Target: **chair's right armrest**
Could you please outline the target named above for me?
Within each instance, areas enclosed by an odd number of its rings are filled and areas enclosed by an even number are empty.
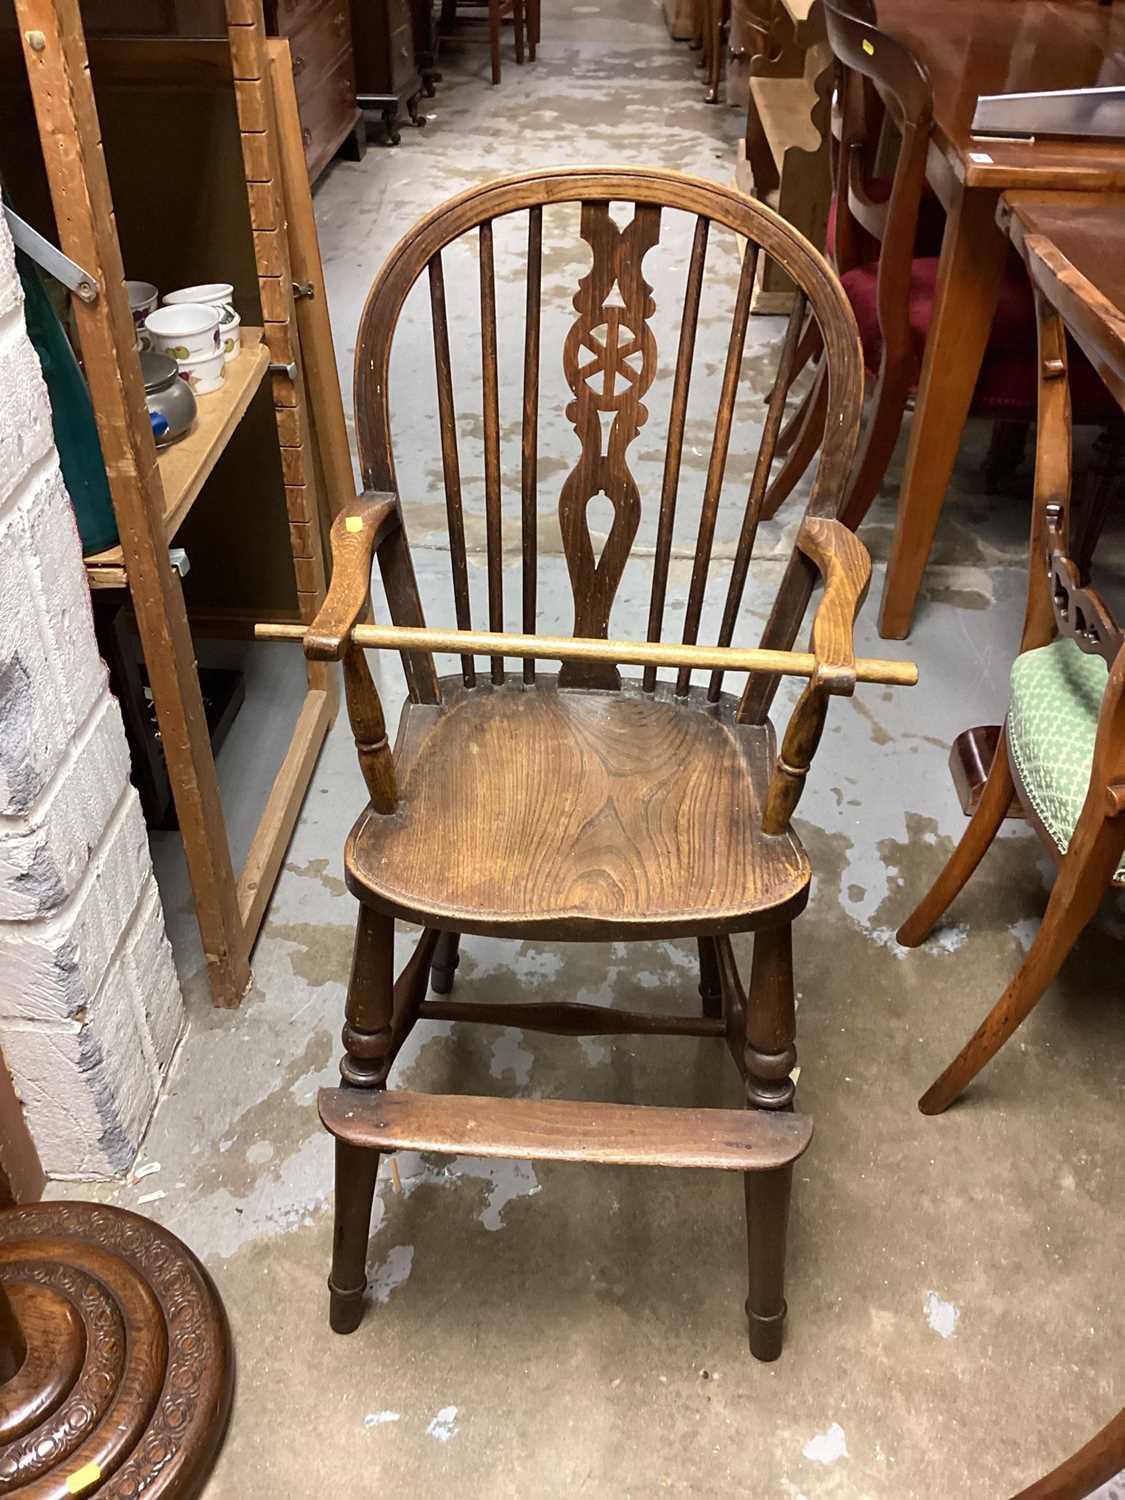
[[[305,634],[305,652],[308,659],[324,661],[342,660],[347,649],[352,628],[362,619],[368,608],[372,564],[377,549],[390,533],[402,525],[397,496],[392,493],[368,491],[358,497],[337,515],[331,529],[332,577],[326,597]]]

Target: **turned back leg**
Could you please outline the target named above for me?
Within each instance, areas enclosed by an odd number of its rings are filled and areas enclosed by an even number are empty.
[[[358,1089],[384,1089],[391,1059],[393,995],[394,919],[380,915],[360,906],[343,1032],[345,1053],[340,1066],[343,1084]],[[336,1139],[336,1161],[333,1260],[329,1282],[331,1327],[338,1333],[351,1333],[361,1320],[366,1283],[366,1259],[379,1154]]]
[[[434,993],[440,995],[448,995],[452,991],[455,972],[459,962],[459,953],[460,933],[443,931],[438,938],[432,962],[430,974],[431,987]]]
[[[702,1003],[702,1015],[712,1019],[721,1019],[723,1014],[722,992],[718,956],[715,938],[699,938],[698,944],[700,967],[700,985],[699,990]]]
[[[787,925],[755,934],[750,992],[745,1005],[743,1067],[748,1107],[775,1110],[791,1110],[795,1090],[790,1075],[796,1061],[791,928]],[[751,1352],[760,1360],[775,1360],[781,1353],[785,1314],[784,1275],[792,1169],[792,1165],[777,1170],[745,1173],[748,1250],[749,1294],[746,1306]]]

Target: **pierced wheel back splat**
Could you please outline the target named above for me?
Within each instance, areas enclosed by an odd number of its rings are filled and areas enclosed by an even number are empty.
[[[656,373],[657,349],[649,321],[656,309],[651,287],[642,276],[643,256],[660,241],[660,207],[638,204],[633,220],[622,230],[611,217],[609,203],[586,202],[582,204],[581,235],[593,252],[592,270],[581,281],[573,303],[578,316],[566,340],[562,356],[566,378],[575,398],[565,410],[581,443],[581,456],[563,484],[559,502],[560,529],[575,601],[575,637],[607,637],[609,614],[641,518],[640,492],[626,462],[626,451],[649,416],[643,401]],[[559,676],[561,686],[619,688],[619,670],[609,662],[566,662]],[[613,507],[613,522],[599,558],[595,559],[587,511],[591,499],[603,493]],[[601,414],[613,414],[606,443]]]

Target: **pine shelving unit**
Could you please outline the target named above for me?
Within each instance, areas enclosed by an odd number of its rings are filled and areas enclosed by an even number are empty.
[[[344,432],[306,179],[287,181],[282,162],[304,162],[288,63],[266,39],[260,0],[225,0],[225,38],[86,36],[78,0],[14,0],[57,240],[64,253],[90,273],[99,290],[93,303],[74,300],[74,315],[119,527],[120,545],[85,560],[92,590],[127,589],[150,685],[184,848],[214,1002],[237,1006],[249,986],[251,951],[338,698],[332,668],[310,663],[293,731],[240,873],[235,872],[199,684],[192,632],[245,638],[250,617],[310,621],[324,596],[325,488],[351,485],[349,454],[327,450]],[[125,266],[162,266],[165,287],[215,279],[215,265],[228,266],[243,324],[243,346],[220,391],[202,399],[196,428],[162,452],[153,445],[124,283]],[[228,558],[210,592],[189,601],[168,552],[189,531],[188,550]],[[317,348],[308,352],[318,381],[316,413],[309,410],[294,292],[295,256],[303,295],[322,299]],[[179,207],[165,174],[181,171],[185,196]]]

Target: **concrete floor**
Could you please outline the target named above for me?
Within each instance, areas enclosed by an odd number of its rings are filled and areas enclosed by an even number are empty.
[[[208,1498],[431,1493],[492,1497],[671,1494],[1000,1500],[1069,1454],[1125,1402],[1125,1305],[1120,1284],[1120,1108],[1125,1069],[1119,907],[1108,903],[1039,1009],[956,1110],[924,1120],[914,1099],[973,1029],[1025,952],[1049,891],[1050,867],[1026,828],[1011,824],[935,940],[917,953],[898,949],[892,933],[940,868],[963,824],[945,765],[949,742],[963,726],[1000,720],[1023,606],[1027,478],[1005,499],[981,494],[982,432],[969,433],[909,646],[880,646],[873,628],[881,569],[858,631],[865,650],[918,658],[924,684],[910,693],[867,689],[834,706],[798,822],[816,871],[812,902],[798,924],[800,1103],[818,1134],[796,1177],[789,1268],[790,1332],[781,1362],[761,1367],[746,1352],[742,1189],[732,1176],[402,1157],[400,1193],[382,1180],[369,1259],[373,1306],[353,1338],[328,1333],[325,1284],[331,1235],[331,1148],[314,1115],[316,1088],[334,1080],[354,907],[340,880],[344,836],[364,797],[344,720],[325,749],[255,956],[255,987],[238,1014],[210,1010],[174,841],[157,849],[170,924],[193,1024],[142,1155],[161,1170],[109,1195],[170,1225],[207,1261],[226,1298],[240,1361],[235,1412]],[[352,343],[363,296],[386,250],[420,213],[462,187],[507,170],[573,161],[654,162],[725,180],[733,163],[737,115],[705,106],[689,50],[669,41],[652,0],[548,7],[540,60],[489,89],[483,47],[450,55],[428,128],[331,171],[316,198],[348,407]],[[710,1042],[559,1040],[508,1029],[421,1024],[401,1056],[393,1081],[414,1088],[736,1105],[739,1092],[727,1055]],[[468,939],[458,979],[460,994],[678,1006],[696,993],[693,943],[633,951]],[[437,450],[422,338],[409,337],[392,374],[406,393],[400,478],[424,590],[449,613]],[[702,371],[684,489],[697,495],[724,312],[718,302],[701,324]],[[771,600],[799,506],[762,532],[745,640]],[[251,706],[219,762],[232,811],[250,798],[249,764],[268,722]],[[553,389],[544,393],[544,511],[573,459],[576,444]],[[548,329],[564,328],[576,276],[586,268],[559,226],[549,231],[546,284],[558,305]],[[570,624],[557,537],[546,521],[542,628]],[[669,225],[652,274],[660,309],[674,303],[687,248],[682,226]],[[447,267],[451,306],[473,325],[476,270],[468,256]],[[634,469],[650,495],[666,409],[654,403]],[[864,534],[878,561],[887,554],[898,466]],[[627,577],[613,626],[628,635],[643,629],[642,587]],[[281,648],[255,648],[260,701],[278,702]],[[751,386],[782,331],[755,319],[747,360]],[[728,298],[737,270],[733,245],[716,243],[713,266]],[[501,349],[519,346],[522,314],[501,296]],[[398,662],[381,661],[380,683],[395,713],[402,694]],[[479,426],[462,423],[466,474],[479,469]],[[480,410],[468,362],[458,385],[464,411]],[[519,456],[515,423],[505,428],[505,469]],[[678,561],[673,581],[682,608],[687,566]],[[518,270],[499,245],[501,285]],[[730,559],[730,531],[720,535],[719,575]],[[515,551],[505,587],[517,597]]]

